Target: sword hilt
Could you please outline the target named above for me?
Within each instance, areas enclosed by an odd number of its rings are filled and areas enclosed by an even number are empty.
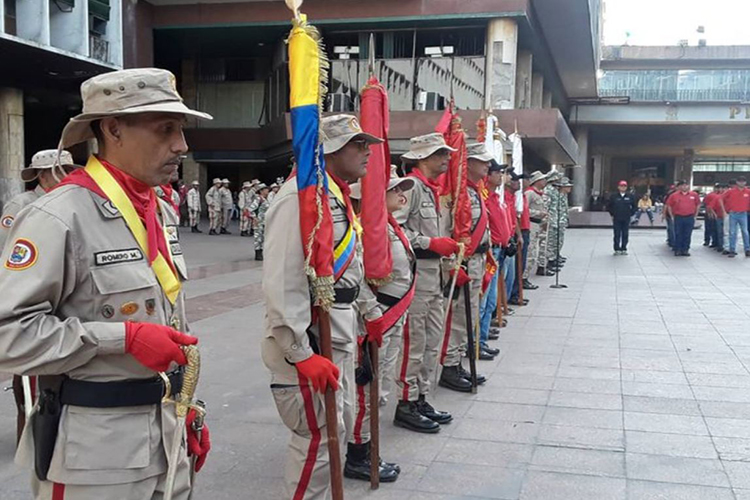
[[[176,408],[177,416],[184,419],[192,405],[194,395],[196,390],[200,372],[200,354],[198,348],[193,345],[182,347],[187,359],[187,363],[184,374],[182,387],[176,401]]]

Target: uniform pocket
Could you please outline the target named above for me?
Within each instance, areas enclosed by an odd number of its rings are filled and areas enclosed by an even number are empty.
[[[155,406],[146,406],[127,408],[88,408],[68,406],[65,425],[64,458],[65,467],[72,470],[116,470],[145,468],[150,464],[150,440],[152,432],[158,432]]]
[[[437,218],[437,214],[435,209],[433,205],[429,205],[431,206],[425,208],[425,207],[419,209],[419,213],[421,218],[424,219],[435,219]]]
[[[284,424],[292,431],[303,436],[310,436],[310,431],[307,421],[306,404],[310,407],[313,415],[317,414],[316,406],[318,398],[314,395],[312,387],[307,387],[303,396],[300,386],[273,386],[271,390],[279,414]]]
[[[92,304],[95,309],[93,316],[104,320],[119,321],[131,320],[153,322],[158,319],[163,320],[161,311],[162,293],[154,273],[145,262],[130,264],[122,264],[92,268],[90,274],[96,290],[93,296]]]

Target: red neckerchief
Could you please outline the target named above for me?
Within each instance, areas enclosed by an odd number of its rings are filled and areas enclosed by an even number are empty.
[[[428,179],[424,175],[419,169],[415,167],[407,176],[415,177],[421,181],[432,191],[434,198],[436,211],[440,212],[439,211],[440,196],[440,192],[441,188],[437,180]]]
[[[97,157],[101,163],[120,185],[132,203],[137,213],[147,230],[149,263],[153,263],[160,252],[175,272],[168,249],[164,232],[157,216],[157,204],[155,192],[151,187],[120,170],[103,159]],[[109,199],[83,168],[79,168],[67,175],[57,187],[71,184],[83,187],[93,192],[104,199]]]
[[[483,200],[478,187],[477,184],[471,181],[467,177],[467,187],[474,189],[478,196],[480,204],[480,217],[471,236],[471,241],[469,251],[467,255],[472,256],[479,246],[487,229],[488,223],[488,218],[486,206]]]

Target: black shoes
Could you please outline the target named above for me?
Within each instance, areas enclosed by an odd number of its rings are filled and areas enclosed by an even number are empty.
[[[481,343],[481,350],[483,350],[487,352],[493,356],[497,356],[500,352],[500,350],[496,348],[491,347],[487,344],[485,343]]]
[[[263,250],[256,250],[255,253],[255,260],[258,261],[262,261],[264,260],[263,255]]]
[[[467,393],[471,392],[472,386],[471,382],[464,377],[459,371],[460,365],[458,366],[452,366],[443,368],[439,382],[439,386],[459,392],[463,392]]]
[[[396,410],[393,422],[395,426],[405,428],[416,432],[433,434],[440,432],[440,427],[438,423],[421,414],[417,406],[417,402],[409,401],[399,401]]]
[[[536,275],[541,276],[554,276],[555,274],[553,270],[542,268],[544,267],[539,267],[537,270]]]
[[[224,228],[221,228],[220,233],[220,234],[225,235],[230,235],[233,234]]]
[[[452,416],[450,413],[434,409],[426,400],[424,395],[420,395],[416,405],[418,412],[423,416],[439,424],[447,424],[453,420]]]
[[[210,229],[209,233],[207,234],[211,235],[215,235],[219,234],[213,229]]]
[[[520,301],[518,297],[513,297],[515,298],[511,298],[508,302],[510,305],[523,306],[527,305],[529,303],[529,299],[524,298],[523,302]],[[525,286],[524,289],[526,289]]]
[[[537,285],[535,285],[528,280],[529,279],[524,279],[523,282],[523,289],[526,290],[535,290],[539,288]]]
[[[370,442],[362,444],[356,444],[348,443],[346,459],[344,470],[344,476],[348,478],[369,481],[370,479],[370,467],[371,463],[370,454]],[[380,460],[379,469],[380,482],[386,483],[395,482],[398,478],[400,471],[400,467],[395,464],[390,464]]]
[[[483,349],[480,348],[479,355],[478,359],[482,361],[491,361],[495,359],[495,356],[491,354]]]
[[[470,372],[465,370],[462,365],[458,365],[458,371],[460,375],[468,381],[471,382],[471,376]],[[477,374],[477,384],[479,385],[483,385],[486,381],[486,377],[480,374]]]
[[[729,258],[733,258],[737,256],[737,253],[732,251],[731,252],[727,252],[727,254]]]
[[[499,328],[492,327],[489,332],[488,335],[488,339],[491,340],[495,340],[499,339],[500,335]]]
[[[202,232],[198,227],[197,225],[191,227],[191,233],[202,233]]]
[[[247,231],[241,231],[240,234],[241,238],[242,237],[248,236],[248,235]]]

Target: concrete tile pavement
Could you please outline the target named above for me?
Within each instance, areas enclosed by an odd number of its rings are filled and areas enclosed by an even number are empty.
[[[500,338],[501,357],[478,366],[489,379],[476,396],[437,390],[434,406],[454,412],[456,420],[436,436],[418,435],[392,426],[393,401],[381,412],[383,457],[401,464],[403,472],[399,481],[373,492],[362,482],[346,481],[347,498],[364,499],[598,499],[750,499],[750,335],[746,334],[750,307],[750,260],[724,258],[701,247],[694,247],[692,258],[675,258],[665,249],[663,231],[632,231],[629,256],[612,256],[610,231],[585,229],[569,231],[564,252],[570,258],[560,277],[569,289],[551,290],[552,278],[532,278],[541,288],[528,293],[531,305],[516,310]],[[182,237],[193,279],[186,287],[193,320],[191,327],[200,338],[204,364],[200,392],[209,405],[213,448],[205,469],[199,474],[196,498],[223,500],[245,498],[280,499],[288,432],[278,419],[268,388],[269,379],[257,348],[263,333],[263,307],[260,292],[260,264],[252,261],[252,239],[229,236],[215,237],[187,234]],[[12,465],[14,407],[8,391],[0,408],[0,477],[3,499],[27,499],[27,474]]]

